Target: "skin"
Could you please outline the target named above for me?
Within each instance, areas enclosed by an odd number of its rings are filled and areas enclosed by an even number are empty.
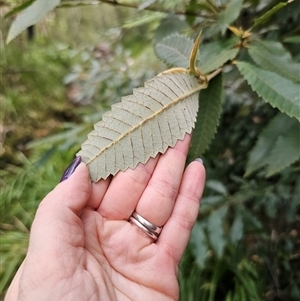
[[[41,202],[32,225],[28,251],[25,259],[12,282],[4,301],[17,301],[37,300],[41,301],[70,300],[90,301],[97,300],[154,300],[159,301],[179,299],[178,266],[188,242],[192,228],[199,212],[199,201],[203,191],[206,171],[200,162],[194,161],[184,170],[185,162],[191,137],[187,134],[185,139],[177,143],[174,148],[169,148],[166,153],[148,161],[145,165],[139,164],[136,169],[118,173],[115,177],[91,184],[86,166],[82,162],[68,180],[59,184]],[[151,222],[164,228],[156,242],[128,220],[134,210]]]

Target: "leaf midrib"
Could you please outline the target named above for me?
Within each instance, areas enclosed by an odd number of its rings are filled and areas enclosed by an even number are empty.
[[[120,137],[112,141],[111,143],[101,150],[95,155],[86,162],[87,165],[94,161],[95,159],[108,149],[112,147],[112,146],[120,141],[125,137],[133,132],[147,122],[149,122],[165,111],[166,111],[170,108],[178,103],[183,100],[186,99],[199,91],[204,88],[204,86],[199,84],[200,85],[196,88],[184,94],[165,106],[164,106],[159,110],[140,122],[136,125],[131,128],[131,129],[120,135]],[[146,95],[148,96],[152,98],[150,95]],[[157,101],[156,99],[153,100]]]

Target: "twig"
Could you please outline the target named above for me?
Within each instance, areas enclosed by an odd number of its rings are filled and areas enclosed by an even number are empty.
[[[126,3],[121,3],[115,0],[94,0],[96,1],[90,0],[92,1],[78,1],[77,3],[73,1],[62,1],[61,5],[58,6],[61,7],[67,6],[88,5],[92,5],[97,4],[104,3],[115,6],[119,6],[131,8],[138,9],[139,5],[140,4]],[[209,15],[205,15],[188,11],[173,11],[165,9],[161,7],[156,7],[151,5],[147,7],[143,10],[155,11],[153,12],[172,13],[178,15],[183,15],[195,17],[199,17],[209,19],[213,17],[214,16]]]
[[[207,76],[207,81],[209,81],[217,75],[222,71],[222,68],[220,68],[216,70]]]

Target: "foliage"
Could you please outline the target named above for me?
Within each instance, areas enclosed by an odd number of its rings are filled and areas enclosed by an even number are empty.
[[[19,156],[9,163],[18,162],[19,167],[13,166],[3,160],[5,182],[2,179],[1,212],[6,211],[5,216],[1,217],[1,254],[5,255],[1,267],[1,290],[6,288],[23,256],[12,258],[9,250],[18,250],[19,254],[26,253],[26,240],[34,212],[40,200],[56,183],[66,161],[70,161],[91,127],[112,104],[161,70],[148,47],[152,41],[156,55],[169,66],[187,67],[193,37],[202,29],[202,41],[199,51],[197,66],[205,74],[222,67],[223,73],[212,80],[206,90],[201,91],[199,98],[199,113],[188,160],[202,156],[207,172],[206,188],[197,222],[193,230],[190,242],[180,268],[181,300],[297,300],[300,293],[299,284],[299,197],[300,193],[299,168],[299,26],[298,21],[300,14],[299,2],[279,2],[274,0],[256,1],[188,1],[179,1],[146,1],[137,5],[134,1],[113,2],[114,10],[124,11],[127,6],[141,9],[131,16],[127,15],[121,29],[109,30],[101,38],[110,42],[111,47],[102,46],[78,51],[82,59],[73,59],[74,67],[65,80],[69,94],[69,106],[58,104],[62,110],[70,110],[72,118],[63,121],[59,130],[50,128],[40,141],[37,135],[29,137],[31,149],[24,151],[28,159],[23,156],[23,148],[18,152]],[[23,103],[19,99],[9,113],[22,118]],[[51,61],[48,67],[63,65],[69,68],[70,56],[65,60]],[[4,105],[9,108],[10,93],[14,90],[6,88]],[[35,88],[40,87],[45,79],[36,77],[33,83]],[[28,89],[22,95],[23,99],[29,99],[33,92]],[[21,89],[21,81],[7,84]],[[64,74],[60,71],[52,78],[62,78]],[[31,101],[28,105],[32,107],[40,102]],[[39,56],[44,63],[48,56]],[[47,95],[48,105],[53,100]],[[60,5],[67,5],[66,1],[61,0]],[[25,58],[19,65],[26,65]],[[57,81],[52,87],[61,86]],[[52,48],[52,53],[60,53]],[[43,112],[41,105],[37,110]],[[57,98],[63,97],[57,92]],[[54,111],[51,103],[50,112]],[[36,63],[37,59],[28,62]]]

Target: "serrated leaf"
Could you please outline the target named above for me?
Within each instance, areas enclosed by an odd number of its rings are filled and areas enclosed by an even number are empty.
[[[180,32],[186,28],[187,28],[187,24],[185,20],[180,18],[179,16],[172,14],[168,14],[165,18],[161,20],[160,24],[155,31],[153,39],[153,44],[155,45],[163,39],[173,34]]]
[[[193,134],[190,150],[190,154],[195,158],[201,156],[209,146],[216,133],[221,113],[222,89],[222,74],[220,74],[210,81],[208,88],[200,92],[199,99],[199,107],[202,109],[198,112],[196,125]]]
[[[300,159],[300,123],[293,119],[293,125],[289,127],[289,130],[284,133],[284,135],[279,136],[268,157],[268,163],[267,172],[266,176],[269,177],[279,172],[296,161]]]
[[[269,52],[273,55],[281,58],[282,59],[289,61],[292,61],[292,57],[291,55],[280,42],[268,40],[259,40],[259,43],[261,47],[263,47]]]
[[[161,74],[146,82],[144,88],[133,89],[133,94],[122,98],[122,101],[112,106],[112,110],[104,114],[101,121],[94,126],[95,130],[88,135],[88,140],[82,144],[81,151],[78,153],[89,168],[91,179],[96,182],[101,178],[105,179],[110,175],[114,175],[120,170],[124,171],[128,168],[135,168],[139,162],[144,163],[151,157],[155,157],[159,152],[164,153],[169,146],[173,147],[178,139],[183,139],[185,133],[190,133],[195,124],[198,107],[198,91],[206,87],[206,85],[200,85],[195,77],[185,71],[177,72],[174,71]]]
[[[59,5],[60,1],[61,0],[36,0],[29,6],[18,15],[12,24],[9,30],[9,32],[7,38],[7,44],[28,27],[35,24],[39,21],[44,18],[45,15]]]
[[[222,34],[224,34],[228,26],[229,25],[236,20],[240,13],[242,7],[243,1],[244,0],[233,0],[228,2],[226,8],[220,12],[217,16],[218,22],[219,20],[219,25],[221,29]]]
[[[280,111],[285,113],[291,117],[294,117],[300,120],[300,86],[272,72],[261,69],[251,64],[244,62],[237,62],[236,64],[239,70],[248,83],[256,93],[272,106],[279,109]]]
[[[208,43],[200,46],[200,50],[201,54],[199,68],[201,72],[205,74],[215,70],[224,65],[228,61],[235,59],[239,51],[239,47],[236,47],[239,39],[236,37],[225,41]]]
[[[249,175],[254,171],[268,164],[269,162],[269,156],[279,136],[284,136],[288,132],[293,125],[296,120],[293,119],[284,114],[279,113],[274,117],[264,129],[261,133],[254,148],[250,151],[249,157],[246,168],[245,176]]]
[[[259,41],[251,43],[249,50],[249,54],[257,65],[266,70],[274,72],[294,82],[300,82],[300,64],[293,61],[289,59],[289,53],[283,54],[281,56],[273,55],[271,51],[262,43]],[[285,53],[283,46],[282,48]]]
[[[193,46],[193,41],[185,36],[176,34],[165,38],[160,42],[155,45],[155,52],[158,58],[165,62],[169,66],[173,66],[187,68],[189,65],[189,59]]]

